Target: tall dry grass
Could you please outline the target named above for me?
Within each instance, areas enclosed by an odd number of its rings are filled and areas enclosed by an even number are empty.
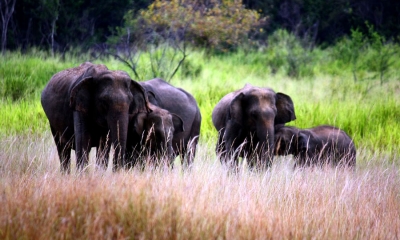
[[[92,156],[87,172],[83,174],[62,175],[59,171],[59,164],[54,145],[48,133],[41,136],[8,137],[1,140],[0,149],[0,239],[206,239],[390,239],[400,239],[400,179],[398,167],[385,160],[383,155],[372,155],[361,149],[357,157],[365,158],[354,172],[341,169],[293,169],[290,157],[277,158],[271,169],[263,173],[254,173],[243,168],[239,174],[231,174],[218,163],[213,152],[213,142],[200,144],[193,170],[182,173],[179,166],[172,170],[146,170],[142,172],[135,169],[125,172],[112,173],[110,168],[106,171],[97,170]]]

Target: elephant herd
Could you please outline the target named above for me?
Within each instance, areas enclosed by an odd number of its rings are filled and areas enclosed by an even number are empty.
[[[96,147],[96,163],[106,169],[111,146],[114,146],[113,163],[113,170],[142,165],[147,158],[172,166],[174,158],[180,156],[184,169],[190,167],[193,162],[199,137],[201,124],[201,114],[197,103],[193,96],[184,90],[173,86],[161,79],[154,79],[143,82],[136,82],[124,71],[111,71],[104,65],[87,62],[77,67],[64,70],[55,74],[50,80],[42,92],[41,101],[45,113],[48,119],[60,160],[62,173],[70,173],[71,149],[75,150],[78,170],[83,170],[88,162],[88,156],[92,147]],[[300,129],[283,125],[296,119],[293,102],[289,96],[282,93],[275,93],[272,89],[257,87],[247,84],[241,89],[228,94],[219,101],[212,112],[212,121],[219,134],[216,152],[222,163],[234,168],[238,166],[240,156],[246,158],[250,168],[265,169],[271,165],[274,155],[284,155],[293,154],[296,158],[296,166],[309,166],[329,163],[354,167],[356,151],[353,141],[343,130],[329,126],[321,126],[310,129]]]

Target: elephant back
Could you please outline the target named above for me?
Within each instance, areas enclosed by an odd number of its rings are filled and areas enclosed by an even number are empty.
[[[170,112],[179,116],[183,120],[185,129],[190,129],[197,116],[200,111],[196,101],[192,95],[186,91],[180,88],[175,87],[161,79],[157,78],[148,81],[140,82],[140,84],[148,93],[149,97],[149,101],[153,104]]]

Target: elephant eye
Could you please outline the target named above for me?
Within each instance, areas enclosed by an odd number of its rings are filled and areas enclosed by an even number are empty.
[[[300,150],[301,153],[306,153],[307,152],[307,148],[306,147],[302,147]]]

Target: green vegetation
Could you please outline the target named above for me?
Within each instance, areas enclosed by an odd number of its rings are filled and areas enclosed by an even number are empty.
[[[197,1],[193,0],[100,0],[93,4],[89,1],[55,0],[7,0],[0,6],[2,27],[0,66],[0,239],[283,239],[399,239],[400,220],[400,157],[400,55],[398,13],[400,9],[400,1],[342,0],[338,1],[220,0]],[[201,109],[202,121],[200,140],[192,170],[183,172],[178,160],[174,169],[152,169],[112,172],[110,165],[106,170],[96,167],[94,150],[90,153],[88,166],[84,173],[77,173],[72,153],[72,175],[61,175],[58,155],[40,101],[41,91],[53,74],[86,61],[104,64],[111,70],[124,70],[139,82],[159,76],[193,94]],[[216,103],[226,94],[243,87],[248,83],[288,94],[294,101],[297,119],[287,124],[303,128],[324,124],[334,125],[343,129],[353,138],[357,148],[357,170],[324,168],[308,169],[293,169],[293,156],[276,157],[271,168],[264,172],[254,172],[242,167],[238,174],[231,174],[217,159],[214,151],[217,133],[211,121],[211,114]]]
[[[170,82],[192,93],[200,106],[203,117],[200,142],[193,168],[190,172],[181,173],[179,163],[174,170],[152,169],[141,172],[137,168],[126,172],[111,173],[111,165],[106,171],[96,168],[93,151],[86,173],[76,176],[75,160],[72,161],[72,175],[62,175],[59,171],[59,159],[40,101],[41,91],[52,75],[59,71],[89,60],[105,64],[111,69],[122,69],[133,75],[130,67],[113,58],[93,59],[87,54],[70,53],[60,56],[33,50],[30,54],[10,53],[0,57],[1,98],[0,103],[0,239],[57,239],[104,238],[209,239],[224,238],[233,239],[284,238],[293,239],[316,238],[323,239],[398,238],[400,212],[398,171],[400,148],[400,130],[398,126],[400,115],[400,84],[398,72],[400,61],[395,54],[385,55],[387,66],[381,79],[378,69],[370,65],[379,52],[371,46],[371,38],[361,35],[353,36],[330,48],[308,50],[287,32],[281,31],[274,34],[269,48],[257,51],[244,48],[231,53],[214,55],[194,49],[189,51],[184,65]],[[335,125],[345,130],[354,140],[357,147],[357,171],[333,169],[294,169],[292,156],[276,157],[272,168],[263,173],[250,172],[244,167],[238,175],[229,174],[216,158],[214,151],[217,133],[211,122],[211,114],[215,105],[225,94],[242,87],[246,83],[261,86],[267,86],[291,96],[294,101],[297,119],[289,124],[304,128],[322,124]],[[357,59],[352,54],[355,39],[363,39]],[[387,51],[398,51],[398,45],[382,44]],[[138,71],[143,77],[151,76],[150,70],[139,67]],[[141,66],[149,65],[150,57],[143,55]]]
[[[267,86],[291,96],[295,104],[297,120],[289,124],[304,128],[325,124],[331,124],[344,129],[355,141],[357,147],[375,151],[385,151],[391,155],[399,153],[400,139],[400,131],[397,126],[400,117],[399,76],[400,62],[396,54],[381,55],[381,51],[395,53],[400,52],[397,44],[383,44],[371,29],[371,34],[365,36],[355,30],[352,37],[343,39],[340,43],[327,49],[315,48],[311,51],[304,48],[294,36],[284,31],[278,31],[270,37],[270,47],[264,50],[255,51],[250,49],[244,49],[231,53],[219,55],[213,55],[197,50],[190,50],[183,66],[177,73],[171,83],[187,90],[193,94],[200,106],[203,118],[200,138],[207,141],[216,139],[217,134],[211,122],[211,114],[214,106],[225,94],[243,87],[246,82],[258,86]],[[66,68],[76,66],[85,61],[90,60],[89,55],[73,53],[52,57],[41,51],[33,50],[30,54],[24,55],[17,52],[7,54],[1,57],[0,65],[1,85],[0,98],[0,135],[32,133],[41,133],[48,130],[47,121],[40,105],[40,92],[53,74]],[[122,69],[132,74],[131,69],[117,60],[111,58],[96,59],[94,62],[106,64],[110,69]],[[137,68],[138,72],[148,80],[152,77],[148,69],[143,67],[151,61],[150,56],[142,55],[141,68]],[[381,59],[385,62],[385,69],[373,64]]]

